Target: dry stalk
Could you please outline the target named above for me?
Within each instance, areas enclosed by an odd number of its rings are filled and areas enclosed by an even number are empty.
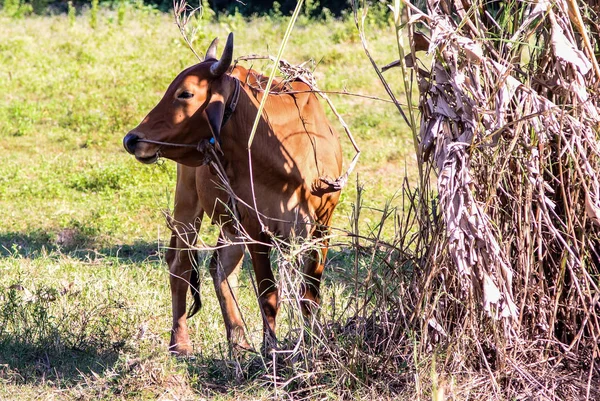
[[[173,0],[173,13],[175,18],[175,22],[186,44],[200,62],[203,58],[197,54],[192,44],[193,40],[197,33],[197,27],[195,27],[190,30],[188,29],[190,20],[196,13],[198,11],[202,11],[202,4],[195,8],[190,6],[187,2],[187,0]]]

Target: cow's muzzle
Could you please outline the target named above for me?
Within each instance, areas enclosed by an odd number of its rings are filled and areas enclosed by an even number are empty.
[[[140,148],[138,145],[142,141],[139,135],[134,132],[130,132],[124,137],[123,142],[124,147],[127,152],[135,156],[137,160],[145,164],[151,164],[157,161],[159,156],[157,151],[153,150],[149,154],[147,147]]]
[[[138,142],[139,138],[136,134],[130,132],[124,137],[123,141],[123,145],[126,151],[131,154],[135,156],[135,149]]]

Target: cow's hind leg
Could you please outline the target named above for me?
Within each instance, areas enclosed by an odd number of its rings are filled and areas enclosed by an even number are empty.
[[[187,291],[191,284],[191,290],[194,300],[190,314],[191,317],[200,307],[199,278],[196,270],[197,252],[189,248],[195,245],[200,224],[203,215],[203,211],[199,204],[195,188],[195,169],[178,165],[178,176],[175,203],[174,216],[168,222],[172,232],[169,248],[166,253],[166,259],[169,266],[173,321],[169,351],[179,355],[187,355],[191,353],[192,349],[188,333],[186,303]]]
[[[238,282],[238,275],[243,260],[244,250],[243,245],[230,245],[219,249],[213,255],[210,265],[210,271],[220,305],[226,329],[229,344],[234,348],[239,347],[245,349],[251,348],[246,338],[243,321],[239,307],[237,296]],[[235,238],[225,233],[219,240],[219,245],[224,244],[223,237],[234,241]]]
[[[320,287],[322,275],[324,270],[325,262],[328,250],[328,241],[325,237],[320,243],[321,247],[318,249],[313,249],[310,253],[309,260],[306,262],[304,271],[305,277],[305,281],[302,292],[303,296],[301,303],[304,316],[309,318],[320,302]],[[314,237],[323,237],[323,233],[318,230]]]
[[[276,321],[279,305],[278,292],[271,267],[269,255],[270,247],[262,244],[250,244],[249,248],[257,283],[259,305],[263,319],[263,349],[268,350],[276,346],[276,337],[275,335]]]

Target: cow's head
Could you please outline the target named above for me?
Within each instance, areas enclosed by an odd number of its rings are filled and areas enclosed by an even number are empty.
[[[225,109],[225,105],[232,92],[231,78],[225,74],[231,65],[233,52],[233,34],[230,33],[221,58],[217,60],[216,53],[217,39],[213,40],[207,51],[204,61],[181,72],[170,85],[162,99],[137,127],[128,133],[123,140],[123,145],[128,152],[134,155],[138,161],[145,163],[154,163],[160,155],[186,165],[198,166],[201,162],[196,145],[202,141],[219,137]]]

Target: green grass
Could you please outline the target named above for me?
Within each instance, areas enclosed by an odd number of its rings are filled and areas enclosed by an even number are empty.
[[[115,11],[100,8],[91,25],[90,15],[37,17],[15,20],[0,14],[0,166],[0,399],[118,399],[191,398],[198,394],[216,399],[270,398],[278,391],[252,378],[264,373],[255,359],[244,360],[241,370],[229,356],[219,309],[207,270],[202,271],[203,310],[189,322],[193,341],[199,352],[195,360],[178,360],[166,355],[170,325],[170,295],[162,248],[169,237],[161,211],[171,208],[176,169],[172,161],[150,166],[141,165],[122,149],[121,139],[150,110],[179,71],[197,61],[185,46],[170,16],[139,7],[128,6]],[[354,97],[330,95],[352,130],[363,152],[356,171],[366,191],[360,229],[365,233],[377,226],[381,209],[387,200],[393,198],[405,173],[415,177],[411,137],[392,104]],[[323,90],[355,92],[386,97],[363,52],[352,23],[342,21],[302,24],[295,29],[284,58],[295,64],[314,58],[318,83]],[[235,30],[235,56],[274,53],[286,27],[286,19],[259,18],[248,22],[234,15],[215,22],[197,21],[201,28],[194,44],[201,53],[215,35],[224,38],[230,30]],[[342,311],[349,302],[353,257],[344,247],[331,252],[321,319],[344,320]],[[247,268],[243,270],[241,302],[253,341],[259,343],[261,323]],[[396,59],[393,29],[374,27],[369,34],[372,53],[381,66]],[[356,189],[351,181],[343,193],[332,225],[342,231],[349,230]],[[338,124],[347,163],[354,151]],[[215,228],[205,224],[202,234],[214,239]],[[389,74],[395,88],[401,88],[397,74]],[[265,71],[267,64],[255,61],[254,68]],[[289,325],[281,324],[280,337],[284,338]],[[336,392],[320,394],[335,400]],[[335,242],[346,242],[342,235]]]

